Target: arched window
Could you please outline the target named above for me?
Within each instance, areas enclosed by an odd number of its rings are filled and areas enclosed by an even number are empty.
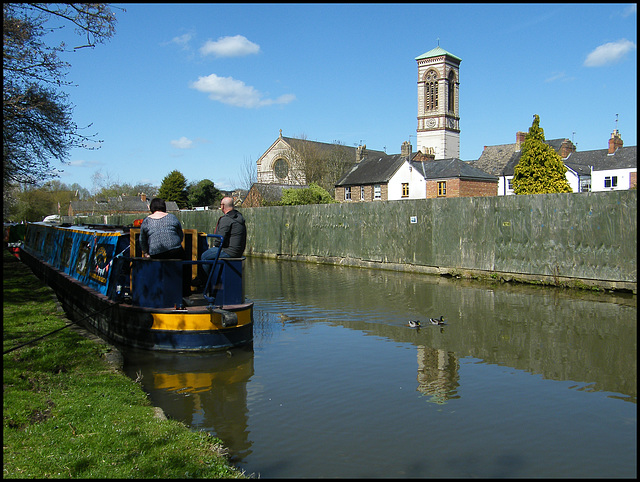
[[[448,99],[447,100],[448,111],[454,113],[455,111],[455,75],[453,71],[450,71],[447,82]]]
[[[424,79],[425,99],[425,110],[427,111],[436,110],[438,107],[438,91],[437,72],[431,69],[426,75]]]
[[[275,161],[274,166],[274,172],[277,178],[283,181],[287,176],[289,172],[289,165],[284,159],[280,158]]]

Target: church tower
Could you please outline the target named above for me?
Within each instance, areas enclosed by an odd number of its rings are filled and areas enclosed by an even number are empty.
[[[456,158],[460,157],[459,94],[459,67],[461,59],[444,50],[439,46],[416,58],[418,66],[418,102],[417,149],[424,154],[435,154],[435,159]]]

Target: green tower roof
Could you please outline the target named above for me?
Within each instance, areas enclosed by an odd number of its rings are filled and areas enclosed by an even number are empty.
[[[414,60],[417,60],[424,59],[443,55],[448,56],[456,60],[460,61],[462,60],[458,57],[450,53],[438,46],[438,47],[435,48],[419,56]]]

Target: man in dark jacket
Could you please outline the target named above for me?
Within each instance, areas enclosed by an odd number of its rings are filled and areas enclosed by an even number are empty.
[[[214,238],[214,247],[210,248],[203,253],[201,257],[202,260],[214,260],[220,251],[219,257],[241,257],[246,247],[246,232],[245,221],[241,213],[234,209],[233,197],[226,197],[222,199],[220,208],[224,214],[218,220],[214,234],[223,236],[222,244],[218,238]],[[203,267],[206,276],[204,281],[199,276],[191,283],[196,286],[203,286],[210,272],[211,268],[211,264],[204,264]]]

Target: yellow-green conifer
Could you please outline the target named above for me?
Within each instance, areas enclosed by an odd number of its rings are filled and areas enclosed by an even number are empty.
[[[570,193],[572,190],[565,176],[567,170],[559,154],[549,145],[545,143],[544,130],[539,126],[540,120],[538,115],[534,115],[534,121],[523,143],[521,159],[514,169],[513,187],[515,194]]]

